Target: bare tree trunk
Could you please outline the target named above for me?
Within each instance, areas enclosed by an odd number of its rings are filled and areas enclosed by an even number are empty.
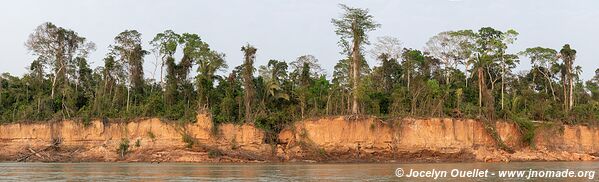
[[[330,102],[331,98],[331,94],[329,93],[327,97],[326,107],[325,114],[326,115],[328,116],[330,112],[329,111]]]
[[[554,89],[552,83],[551,78],[544,72],[538,68],[537,69],[538,71],[543,74],[543,75],[547,81],[550,87],[550,88],[553,98],[554,102],[556,99],[556,97]]]
[[[353,65],[353,99],[352,114],[354,114],[354,115],[359,113],[358,93],[360,77],[360,66],[359,47],[359,43],[356,39],[356,41],[354,41],[354,45],[352,53]]]
[[[478,67],[480,68],[477,68],[478,72],[478,77],[479,93],[479,114],[482,114],[482,109],[481,111],[482,105],[482,92],[483,82],[482,80],[484,76],[482,68]]]
[[[571,74],[571,70],[569,70],[569,110],[571,110],[574,104],[573,95],[573,78]]]
[[[302,93],[302,95],[300,99],[300,104],[301,118],[304,119],[305,107],[305,97]]]
[[[243,104],[241,100],[241,98],[237,97],[236,99],[238,103],[238,119],[241,119],[242,117],[242,108]]]
[[[127,87],[127,100],[126,107],[126,111],[129,111],[130,97],[130,87]]]
[[[58,77],[61,73],[62,70],[64,66],[61,64],[60,68],[57,70],[55,74],[52,82],[51,97],[52,98],[54,97],[56,84]]]
[[[163,76],[164,64],[164,60],[161,65],[160,74],[160,84],[161,88],[164,88]]]
[[[504,108],[504,89],[505,85],[504,87],[505,71],[505,64],[503,62],[503,58],[502,61],[502,65],[501,82],[501,109],[503,112]]]
[[[468,70],[469,65],[467,62],[465,65],[465,72],[464,70],[465,78],[465,88],[469,87],[468,86],[468,77],[469,79]]]
[[[407,78],[407,87],[409,93],[410,91],[410,85],[411,71],[412,70],[408,69]]]
[[[548,80],[550,87],[550,88],[554,102],[556,99],[556,97],[554,89],[552,85],[552,81],[548,79]]]
[[[351,96],[352,96],[350,92],[347,92],[347,96],[346,103],[347,108],[344,114],[350,113],[352,105],[351,102],[351,99],[352,101]]]
[[[569,111],[568,104],[569,103],[568,100],[568,96],[567,91],[568,93],[567,84],[567,80],[568,80],[566,76],[567,75],[563,75],[562,81],[563,87],[564,106],[564,110],[567,111]]]
[[[251,97],[251,92],[249,90],[250,88],[248,87],[251,87],[249,83],[247,84],[246,85],[246,93],[244,95],[245,113],[245,121],[249,123],[250,122],[251,122],[251,103],[252,95]],[[246,82],[248,82],[247,80]]]

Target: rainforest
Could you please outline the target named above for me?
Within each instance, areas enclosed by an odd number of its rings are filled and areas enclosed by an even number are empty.
[[[242,59],[242,65],[227,65],[224,54],[214,49],[196,33],[165,30],[150,40],[141,40],[142,30],[125,30],[116,35],[103,60],[92,60],[103,65],[92,69],[88,55],[97,48],[92,40],[68,28],[49,22],[42,23],[30,33],[24,47],[36,58],[31,61],[26,74],[17,76],[6,73],[0,74],[0,121],[3,125],[18,123],[48,123],[56,121],[70,120],[89,127],[96,119],[104,122],[125,121],[137,118],[154,118],[183,125],[196,122],[197,115],[209,115],[215,127],[224,124],[250,124],[263,131],[266,143],[278,143],[280,132],[299,121],[314,118],[345,116],[349,119],[374,118],[389,120],[400,118],[439,118],[472,119],[483,122],[492,137],[500,139],[495,122],[504,121],[516,125],[524,143],[533,144],[539,125],[576,125],[595,126],[599,119],[599,68],[589,80],[581,80],[581,67],[576,64],[576,45],[565,44],[561,47],[533,47],[515,51],[510,46],[518,43],[519,32],[511,29],[499,30],[489,26],[473,30],[449,30],[433,35],[422,49],[403,47],[399,38],[389,36],[370,38],[367,33],[382,27],[368,10],[340,5],[341,13],[329,20],[335,28],[321,31],[333,31],[339,38],[339,51],[330,54],[342,54],[345,58],[337,61],[330,76],[322,69],[318,58],[310,54],[300,55],[294,60],[270,60],[264,65],[255,65],[256,54],[264,50],[251,44],[239,45],[243,57],[227,59]],[[144,62],[152,53],[159,60],[153,69],[159,79],[150,78],[143,67]],[[523,60],[531,63],[529,70],[515,70]],[[376,59],[376,65],[368,65],[367,58]],[[147,41],[151,47],[141,46]]]

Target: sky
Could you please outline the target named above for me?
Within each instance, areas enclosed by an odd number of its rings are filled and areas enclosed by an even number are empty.
[[[179,0],[160,1],[108,0],[62,0],[46,1],[14,0],[3,1],[0,7],[0,55],[0,73],[8,72],[14,75],[21,75],[27,72],[26,68],[34,58],[27,50],[24,44],[31,32],[39,25],[45,22],[52,22],[59,26],[74,30],[96,44],[97,50],[91,54],[89,59],[94,67],[101,65],[110,45],[117,34],[127,29],[135,29],[142,33],[145,49],[150,50],[149,41],[158,33],[170,29],[178,33],[196,33],[215,50],[225,53],[230,69],[242,63],[241,46],[249,43],[257,47],[256,66],[265,64],[271,59],[283,60],[290,62],[303,55],[310,54],[315,56],[330,76],[335,64],[344,57],[337,43],[339,39],[330,20],[341,15],[340,3],[359,8],[367,8],[382,27],[368,34],[371,40],[381,36],[392,36],[400,39],[404,47],[422,49],[429,38],[442,31],[468,29],[477,30],[482,27],[490,26],[500,30],[514,29],[520,33],[517,41],[507,50],[513,54],[529,47],[542,46],[558,50],[567,43],[577,50],[576,64],[583,68],[582,78],[586,80],[593,76],[595,69],[599,68],[599,50],[596,45],[599,41],[599,1],[593,0],[568,1],[550,0],[403,0],[333,1],[311,0],[254,0],[191,1]],[[157,77],[158,73],[155,69],[156,55],[151,54],[145,57],[144,70],[147,78]],[[524,70],[530,68],[529,60],[523,59],[517,70]],[[377,65],[376,61],[367,56],[370,66]]]

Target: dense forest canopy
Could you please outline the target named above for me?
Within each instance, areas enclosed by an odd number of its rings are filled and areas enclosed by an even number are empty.
[[[194,121],[197,113],[211,114],[215,122],[253,123],[263,129],[276,132],[288,123],[304,118],[337,115],[370,115],[382,117],[439,117],[474,118],[492,120],[504,119],[518,121],[524,119],[568,124],[581,123],[593,124],[599,120],[599,68],[590,80],[580,80],[581,67],[576,65],[576,44],[553,48],[533,47],[517,52],[508,52],[510,46],[517,43],[518,32],[514,30],[498,30],[491,27],[483,27],[477,30],[449,30],[431,37],[424,49],[402,48],[399,39],[392,37],[381,37],[370,40],[367,33],[381,26],[367,10],[342,5],[343,14],[331,20],[339,39],[340,52],[347,58],[338,61],[331,76],[325,75],[317,58],[311,55],[299,55],[294,61],[271,60],[265,65],[254,65],[257,51],[266,51],[248,44],[241,47],[244,56],[236,59],[244,60],[242,65],[227,65],[224,54],[212,49],[199,35],[192,33],[180,33],[169,30],[156,34],[152,40],[142,40],[139,30],[125,30],[116,36],[100,67],[94,68],[89,67],[88,53],[95,50],[95,44],[73,30],[48,22],[40,25],[32,32],[25,44],[36,59],[31,62],[28,73],[20,77],[5,73],[0,76],[0,123],[23,121],[43,121],[65,119],[79,119],[86,122],[94,118],[160,117],[169,120]],[[160,80],[146,79],[142,66],[145,56],[152,52],[160,56]],[[530,70],[518,72],[514,70],[524,56],[533,64]],[[364,57],[377,58],[377,65],[368,65]],[[229,67],[233,68],[228,74],[218,75]],[[366,45],[373,43],[372,50],[364,50]],[[151,47],[142,47],[144,41],[150,42]]]

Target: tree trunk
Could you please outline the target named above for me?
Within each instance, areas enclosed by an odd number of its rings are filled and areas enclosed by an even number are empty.
[[[569,75],[569,110],[571,110],[574,104],[573,95],[573,78],[571,74],[571,70],[569,70],[570,74]]]
[[[354,114],[355,115],[359,113],[358,92],[359,88],[360,74],[360,65],[361,61],[360,60],[359,47],[360,41],[355,37],[352,54],[353,66],[353,72],[352,70],[353,76],[353,99],[352,114]]]
[[[483,82],[482,80],[484,76],[482,68],[478,67],[480,68],[477,68],[478,74],[478,78],[479,94],[479,114],[482,114],[482,92]]]
[[[129,111],[130,97],[130,87],[127,87],[127,100],[126,107],[126,111]]]
[[[351,112],[352,106],[352,102],[351,104],[352,99],[351,96],[352,98],[351,92],[348,91],[347,93],[347,97],[346,102],[347,108],[345,112],[348,114]]]
[[[249,93],[250,92],[246,92],[244,99],[245,107],[245,121],[249,123],[250,121],[251,123],[251,105],[250,103],[251,97]],[[248,89],[250,88],[245,88]]]
[[[51,97],[52,98],[54,97],[56,84],[58,80],[58,77],[61,73],[64,66],[61,63],[61,65],[58,70],[57,70],[55,74],[52,82]]]
[[[407,87],[409,93],[410,91],[410,83],[411,71],[412,70],[408,69],[407,74]]]
[[[2,104],[2,90],[3,92],[2,87],[2,80],[3,80],[1,76],[0,79],[0,104]]]
[[[502,65],[501,82],[501,109],[503,112],[504,106],[504,89],[505,85],[504,87],[505,71],[505,65],[502,58]]]
[[[549,85],[552,95],[554,102],[556,99],[556,97],[555,92],[553,87],[551,78],[550,78],[548,74],[541,70],[537,67],[537,69],[542,75],[543,73],[543,75],[547,81]]]
[[[300,104],[301,118],[304,119],[305,107],[305,96],[303,96],[303,93],[300,99]]]
[[[567,91],[568,93],[567,84],[567,80],[568,80],[565,74],[564,76],[563,74],[562,79],[563,89],[564,105],[564,109],[565,111],[569,111],[568,104],[569,103],[568,100],[568,96]]]
[[[549,81],[550,88],[552,95],[553,100],[555,101],[556,99],[556,97],[554,89],[552,85],[552,81],[548,78],[548,83]]]
[[[326,115],[328,116],[330,112],[329,111],[330,106],[331,94],[329,93],[327,97],[326,107],[325,114]]]
[[[465,73],[465,88],[469,87],[468,86],[468,77],[469,79],[468,71],[469,65],[467,62],[465,65],[464,75]]]

